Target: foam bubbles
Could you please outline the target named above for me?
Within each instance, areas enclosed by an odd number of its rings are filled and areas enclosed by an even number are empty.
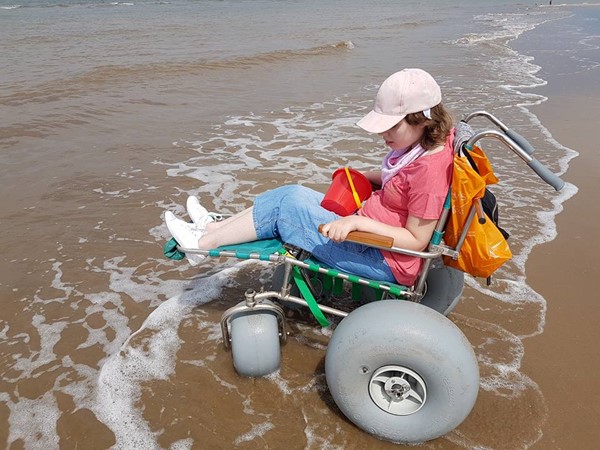
[[[239,445],[245,442],[251,441],[263,435],[270,430],[274,428],[274,425],[269,421],[254,425],[250,431],[242,435],[237,437],[234,442],[235,445]]]
[[[189,439],[182,439],[173,443],[169,448],[171,449],[169,450],[191,450],[195,441],[191,438],[187,438]]]
[[[326,103],[317,103],[304,107],[290,107],[280,111],[267,114],[229,117],[223,124],[214,126],[211,133],[203,135],[203,139],[189,143],[196,149],[199,155],[179,164],[170,164],[167,173],[170,177],[184,176],[194,178],[201,186],[192,193],[199,196],[205,202],[213,202],[215,209],[221,212],[233,212],[247,206],[255,194],[263,190],[255,173],[264,172],[263,180],[286,178],[287,183],[295,182],[328,185],[332,171],[351,160],[357,168],[365,166],[365,158],[378,165],[378,156],[357,158],[357,148],[371,146],[372,139],[355,131],[354,123],[357,119],[356,106],[342,99]]]
[[[106,359],[99,373],[93,410],[115,434],[118,446],[131,446],[139,448],[157,448],[156,435],[146,423],[138,406],[143,382],[153,380],[167,380],[174,371],[177,352],[181,344],[178,332],[181,321],[195,307],[206,303],[214,299],[228,282],[230,277],[245,264],[239,264],[231,268],[226,269],[210,277],[197,280],[197,284],[193,290],[178,294],[163,302],[148,316],[139,329],[128,336],[119,349]],[[205,324],[210,330],[216,340],[218,324]],[[109,266],[120,260],[117,258],[107,265]],[[180,445],[187,445],[185,441],[180,441]],[[116,284],[122,288],[125,283]]]
[[[45,392],[41,397],[33,399],[29,399],[21,397],[18,402],[14,403],[8,398],[5,399],[10,408],[8,436],[8,442],[12,442],[20,439],[24,448],[39,449],[58,448],[59,441],[58,436],[55,431],[55,425],[60,417],[60,413],[58,409],[53,392]]]
[[[277,426],[249,397],[242,395],[242,383],[233,382],[214,368],[221,334],[219,323],[202,316],[195,322],[206,346],[199,360],[176,360],[183,345],[179,330],[192,309],[218,297],[244,263],[237,264],[212,276],[182,281],[179,275],[190,268],[185,264],[151,258],[139,265],[120,253],[112,257],[90,256],[85,262],[85,271],[106,280],[106,286],[95,292],[84,291],[77,282],[65,282],[67,261],[46,261],[52,294],[45,297],[41,288],[27,305],[32,311],[31,331],[15,332],[6,321],[0,321],[0,338],[28,350],[14,354],[8,383],[30,378],[44,365],[63,370],[50,384],[52,389],[34,400],[0,393],[0,400],[9,407],[9,445],[21,438],[26,448],[54,448],[59,446],[55,424],[61,415],[52,391],[69,394],[78,408],[88,407],[115,435],[117,447],[158,448],[159,433],[143,418],[142,390],[148,382],[172,379],[177,361],[201,368],[216,386],[241,397],[243,413],[260,418],[234,440],[238,446],[266,435]],[[297,182],[323,189],[329,184],[332,170],[348,164],[360,169],[378,165],[385,148],[354,127],[355,121],[371,108],[376,85],[369,84],[364,87],[357,102],[355,93],[317,103],[293,105],[276,111],[240,112],[192,141],[175,141],[174,147],[196,150],[193,157],[171,164],[155,161],[176,184],[183,177],[194,180],[194,187],[190,192],[174,187],[175,201],[160,200],[150,206],[184,215],[185,210],[178,198],[193,193],[209,200],[219,212],[235,212],[248,205],[259,191],[282,184]],[[482,368],[481,390],[510,401],[532,390],[544,402],[536,382],[522,373],[523,339],[542,333],[545,323],[546,300],[527,285],[526,261],[533,247],[556,237],[555,217],[562,209],[562,203],[578,191],[570,183],[560,195],[554,195],[519,160],[507,158],[492,144],[489,151],[502,182],[498,190],[504,224],[510,224],[515,258],[500,270],[493,290],[468,277],[466,284],[491,300],[479,308],[483,320],[456,315],[462,326],[476,330],[481,339],[473,342]],[[471,30],[480,27],[485,31],[470,34],[452,43],[479,49],[482,77],[465,75],[469,85],[450,79],[442,79],[450,107],[459,110],[477,104],[509,118],[510,125],[533,140],[537,157],[563,174],[575,153],[559,144],[528,109],[547,98],[527,90],[545,84],[533,59],[506,47],[513,39],[540,24],[564,15],[545,12],[541,14],[488,14],[475,17]],[[309,374],[310,380],[291,380],[278,370],[265,381],[290,401],[297,401],[306,423],[307,448],[337,448],[331,444],[331,433],[338,437],[346,432],[337,425],[323,431],[315,420],[328,412],[305,410],[301,398],[327,388],[322,374]],[[76,356],[57,356],[55,348],[71,322],[62,319],[51,322],[44,309],[61,302],[70,302],[82,335],[74,350],[98,348],[103,355],[97,367],[77,362]],[[156,186],[146,183],[131,189],[129,182],[142,174],[139,168],[129,166],[116,174],[123,183],[94,189],[95,195],[106,202],[134,197],[144,191],[157,199]],[[496,324],[483,319],[491,313],[495,302],[519,315],[525,308],[533,312],[530,328],[509,323]],[[317,353],[327,348],[318,338],[329,337],[331,330],[299,326],[295,344],[308,346]],[[162,223],[149,229],[150,239],[129,239],[113,233],[107,241],[155,244],[169,237]],[[467,448],[482,448],[486,446],[456,431],[447,439]],[[190,437],[170,444],[173,449],[191,448],[195,442]],[[593,49],[599,46],[598,36],[583,38],[580,44]],[[332,45],[342,50],[355,48],[353,41],[342,41]],[[95,231],[109,230],[109,219],[97,221]],[[93,238],[81,235],[77,244],[88,244]]]

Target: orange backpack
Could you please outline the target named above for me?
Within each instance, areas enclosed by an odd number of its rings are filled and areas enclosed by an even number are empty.
[[[495,270],[513,256],[505,238],[509,235],[497,226],[497,214],[495,206],[495,196],[485,189],[488,184],[494,184],[498,182],[487,157],[479,147],[475,146],[472,150],[465,149],[454,155],[453,175],[451,189],[451,199],[452,211],[445,230],[444,240],[447,245],[453,248],[457,245],[462,231],[476,200],[483,200],[485,195],[489,201],[486,208],[488,212],[483,223],[475,216],[471,223],[457,259],[444,255],[444,263],[474,276],[488,278]]]

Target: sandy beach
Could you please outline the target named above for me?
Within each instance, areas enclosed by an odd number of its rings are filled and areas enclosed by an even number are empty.
[[[569,93],[554,95],[534,111],[559,142],[578,151],[580,156],[571,161],[569,169],[563,178],[579,187],[578,193],[564,204],[564,210],[557,218],[557,238],[552,242],[536,247],[527,263],[527,274],[532,286],[547,299],[546,324],[542,335],[525,340],[526,355],[522,367],[536,380],[546,399],[548,410],[548,420],[544,426],[543,437],[534,447],[541,449],[595,449],[600,441],[600,431],[598,424],[600,405],[598,398],[600,362],[597,357],[600,337],[600,311],[595,283],[599,266],[598,257],[600,246],[596,233],[598,229],[597,219],[600,215],[600,204],[598,200],[598,175],[600,171],[600,156],[596,136],[598,126],[597,118],[600,111],[600,98],[597,85],[591,85],[582,77],[571,75],[567,81],[569,86],[587,87],[589,94]],[[551,90],[553,80],[548,83]]]
[[[569,164],[568,170],[561,178],[577,187],[577,193],[561,205],[565,208],[556,218],[556,238],[550,242],[534,247],[526,264],[527,282],[545,298],[547,307],[543,333],[523,340],[525,352],[521,367],[538,385],[544,397],[547,417],[542,428],[542,438],[532,447],[538,449],[596,449],[600,442],[598,390],[600,386],[598,353],[597,344],[600,339],[600,311],[595,284],[600,246],[596,235],[600,206],[597,190],[600,171],[600,155],[597,138],[600,103],[599,76],[597,67],[584,69],[572,63],[569,53],[560,51],[561,44],[548,39],[553,33],[552,25],[538,28],[515,45],[520,51],[532,46],[536,62],[542,66],[540,73],[547,83],[535,92],[545,96],[549,99],[531,109],[557,142],[579,153]],[[598,54],[598,46],[590,48]]]
[[[0,176],[3,192],[0,202],[0,401],[0,448],[251,449],[414,449],[379,440],[353,425],[336,406],[325,381],[324,356],[331,333],[311,320],[293,322],[293,331],[283,351],[280,371],[263,379],[238,377],[220,334],[221,313],[241,300],[247,287],[270,289],[272,269],[223,259],[196,268],[164,257],[161,249],[169,236],[162,219],[166,210],[184,218],[186,196],[196,194],[209,209],[229,214],[247,208],[256,194],[281,184],[299,183],[324,191],[331,182],[331,173],[345,164],[362,170],[378,167],[386,150],[379,138],[360,132],[354,122],[371,108],[378,83],[401,67],[421,67],[434,74],[456,119],[475,110],[488,110],[527,138],[537,148],[535,156],[554,171],[563,170],[568,189],[556,194],[514,155],[495,141],[482,143],[502,181],[493,188],[501,204],[501,225],[508,229],[514,258],[498,270],[492,287],[469,277],[462,300],[450,318],[466,335],[477,356],[480,374],[479,396],[471,414],[456,430],[416,448],[437,450],[594,449],[600,444],[597,362],[600,313],[594,287],[598,245],[593,234],[600,211],[595,190],[600,168],[600,156],[594,135],[600,117],[598,6],[573,2],[555,5],[485,0],[391,1],[317,0],[110,2],[95,0],[0,0],[0,40],[3,44],[0,72]],[[481,118],[474,121],[476,128],[492,126]]]

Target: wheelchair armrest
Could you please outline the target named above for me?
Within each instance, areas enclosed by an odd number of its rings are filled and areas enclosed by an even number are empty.
[[[357,231],[353,231],[348,234],[346,240],[367,245],[374,245],[387,248],[392,248],[393,246],[394,239],[391,237],[368,232]]]
[[[380,247],[389,248],[393,248],[393,238],[373,233],[367,232],[357,231],[353,231],[348,234],[346,240],[349,241],[361,244],[370,245],[374,245]],[[323,225],[322,223],[318,228],[318,229],[321,234]]]

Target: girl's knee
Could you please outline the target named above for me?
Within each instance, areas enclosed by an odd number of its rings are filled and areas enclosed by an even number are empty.
[[[272,207],[281,207],[285,204],[293,203],[306,196],[306,192],[307,188],[297,185],[286,185],[271,190],[261,195],[265,202]]]
[[[287,185],[275,189],[278,191],[280,191],[283,196],[293,198],[303,198],[307,196],[310,196],[313,190],[304,186],[298,185]]]
[[[283,193],[282,200],[282,207],[285,206],[293,209],[300,208],[304,209],[315,204],[319,204],[321,200],[322,195],[310,188],[299,185],[289,185],[281,188]]]

